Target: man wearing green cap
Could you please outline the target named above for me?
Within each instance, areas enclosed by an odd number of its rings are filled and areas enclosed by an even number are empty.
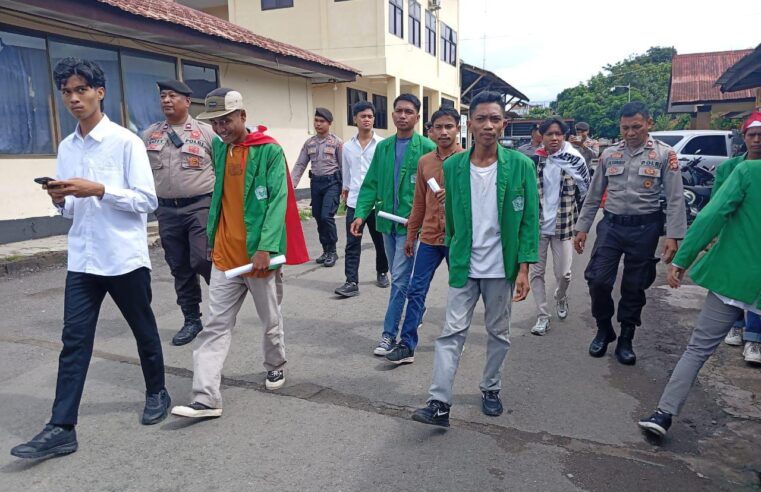
[[[155,182],[159,205],[155,213],[159,223],[159,232],[167,263],[174,278],[178,304],[184,316],[184,324],[172,340],[173,345],[184,345],[192,341],[202,329],[200,305],[202,298],[199,275],[209,284],[211,265],[209,260],[206,228],[214,183],[214,173],[211,155],[212,141],[215,135],[210,125],[196,120],[189,115],[191,88],[177,79],[157,82],[160,93],[161,109],[167,119],[155,123],[146,129],[143,135]]]
[[[339,205],[342,186],[342,153],[343,141],[329,130],[333,120],[333,114],[326,108],[319,107],[315,109],[314,122],[315,135],[311,137],[304,143],[298,158],[293,167],[291,176],[294,188],[298,185],[307,165],[311,162],[311,171],[309,171],[311,197],[312,215],[316,220],[320,242],[323,249],[323,254],[315,260],[326,267],[334,266],[338,258],[336,250],[337,238],[337,231],[334,218]]]

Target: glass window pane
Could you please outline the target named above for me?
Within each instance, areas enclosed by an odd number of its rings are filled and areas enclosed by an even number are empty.
[[[207,67],[183,63],[183,80],[193,91],[191,97],[195,99],[205,99],[206,94],[219,87],[216,68]]]
[[[158,80],[176,79],[176,64],[174,60],[163,58],[155,58],[149,55],[134,53],[122,53],[122,68],[126,95],[125,99],[128,115],[128,122],[127,127],[134,132],[140,134],[151,124],[164,119],[160,106],[159,92],[157,85]]]
[[[0,92],[0,154],[53,154],[54,150],[49,102],[51,87],[46,51],[45,39],[13,33],[0,30],[0,78],[2,85]]]
[[[104,111],[111,121],[122,125],[122,114],[121,107],[122,95],[118,63],[118,55],[117,51],[75,44],[68,42],[51,41],[49,44],[51,67],[63,58],[72,56],[96,62],[104,72],[106,77],[106,95],[104,101]],[[54,93],[59,122],[60,135],[62,139],[75,131],[77,123],[76,119],[68,111],[62,101],[59,88],[55,88]]]

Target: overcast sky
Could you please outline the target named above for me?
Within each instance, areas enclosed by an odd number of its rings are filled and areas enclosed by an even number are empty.
[[[674,46],[679,54],[754,48],[761,43],[761,2],[750,0],[703,2],[677,2],[666,0],[641,0],[637,2],[579,1],[548,0],[520,2],[512,0],[460,0],[460,56],[465,62],[482,67],[492,71],[525,94],[534,102],[554,100],[560,91],[586,81],[601,70],[603,65],[619,61],[632,54],[645,52],[651,46]]]

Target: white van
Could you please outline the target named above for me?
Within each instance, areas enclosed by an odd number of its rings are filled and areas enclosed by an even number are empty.
[[[674,148],[678,155],[679,160],[683,163],[699,156],[703,158],[699,165],[713,172],[720,163],[733,156],[733,132],[717,130],[676,130],[672,131],[662,131],[650,132],[651,136]]]

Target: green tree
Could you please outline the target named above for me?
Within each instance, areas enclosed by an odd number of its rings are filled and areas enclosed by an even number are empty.
[[[628,91],[624,89],[610,90],[616,86],[630,86],[630,99],[643,101],[649,109],[658,127],[671,129],[684,128],[689,121],[683,117],[666,113],[668,92],[671,70],[671,61],[676,52],[673,47],[653,47],[643,54],[633,55],[624,60],[604,66],[602,71],[592,77],[585,83],[563,90],[551,106],[556,112],[566,118],[573,118],[577,121],[585,121],[590,124],[595,135],[610,138],[619,136],[618,121],[618,111],[629,99]]]

